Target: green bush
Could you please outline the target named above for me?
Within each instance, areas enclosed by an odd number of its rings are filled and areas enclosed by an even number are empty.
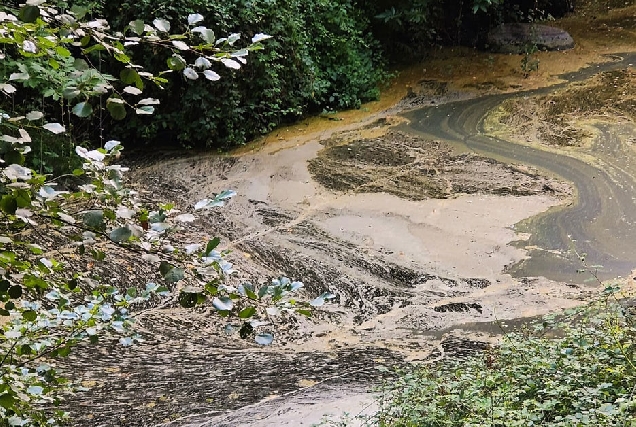
[[[358,108],[361,103],[378,98],[378,81],[384,77],[379,49],[367,31],[368,21],[354,6],[353,1],[319,0],[312,1],[290,0],[235,0],[229,1],[207,0],[176,0],[170,1],[141,0],[102,3],[105,17],[118,30],[134,19],[151,20],[158,16],[177,23],[176,17],[198,12],[204,15],[206,25],[223,34],[240,33],[244,39],[261,32],[273,36],[264,50],[250,53],[249,63],[238,72],[232,74],[227,70],[217,70],[223,79],[213,85],[205,81],[189,81],[175,78],[165,89],[175,102],[163,104],[151,121],[139,117],[120,127],[119,137],[137,141],[178,142],[185,146],[225,147],[242,143],[283,123],[297,120],[299,116],[328,109]],[[164,69],[166,57],[146,47],[142,55],[135,54],[135,58],[147,58],[141,63],[151,71]]]
[[[500,345],[485,353],[465,359],[448,360],[433,366],[422,367],[404,375],[389,387],[380,403],[380,411],[366,423],[370,425],[404,427],[451,426],[636,426],[636,372],[634,352],[634,337],[636,333],[633,310],[615,300],[607,300],[569,311],[557,322],[552,316],[522,333],[512,333],[505,336]]]

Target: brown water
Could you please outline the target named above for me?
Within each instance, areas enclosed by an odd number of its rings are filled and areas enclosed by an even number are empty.
[[[567,206],[559,206],[517,224],[516,230],[531,234],[529,240],[518,242],[517,246],[530,248],[530,257],[507,269],[514,277],[543,276],[553,280],[582,283],[591,276],[576,271],[592,266],[600,280],[628,275],[636,266],[636,210],[634,205],[636,182],[636,157],[630,141],[635,135],[633,124],[597,124],[599,133],[592,145],[578,150],[547,150],[538,145],[523,145],[484,134],[484,117],[510,96],[521,97],[543,94],[558,87],[511,95],[500,95],[462,101],[416,110],[405,115],[410,121],[410,125],[402,125],[402,129],[429,137],[448,141],[459,149],[471,151],[503,161],[530,165],[573,184],[576,194],[575,200]],[[599,71],[627,67],[636,60],[631,54],[620,61],[590,68],[564,76],[567,81],[580,81]]]

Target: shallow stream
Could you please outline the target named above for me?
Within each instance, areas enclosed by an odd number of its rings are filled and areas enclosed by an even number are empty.
[[[567,206],[558,206],[518,224],[515,230],[530,234],[529,240],[518,242],[517,246],[529,248],[531,257],[506,268],[514,277],[528,277],[543,276],[549,279],[574,283],[583,283],[589,279],[589,274],[581,274],[580,269],[593,270],[601,280],[628,275],[636,266],[636,153],[632,146],[636,130],[631,124],[598,124],[599,133],[591,147],[574,150],[545,150],[537,145],[522,145],[484,134],[484,119],[489,112],[509,97],[527,97],[549,93],[571,82],[583,80],[596,73],[631,66],[636,60],[635,55],[625,55],[621,60],[589,68],[562,76],[566,82],[558,86],[510,95],[496,95],[422,108],[405,114],[411,123],[400,127],[405,131],[449,142],[460,150],[469,150],[508,163],[520,163],[536,167],[547,173],[572,183],[575,190],[575,200]]]

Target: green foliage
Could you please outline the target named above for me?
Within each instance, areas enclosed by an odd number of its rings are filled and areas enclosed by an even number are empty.
[[[540,60],[536,56],[538,49],[536,44],[529,44],[524,47],[523,57],[522,57],[520,66],[525,78],[527,77],[533,72],[537,72],[539,68]]]
[[[228,190],[198,202],[189,212],[178,212],[172,204],[151,208],[123,183],[126,168],[114,163],[123,148],[119,141],[109,140],[96,150],[75,146],[72,155],[78,167],[72,174],[78,181],[71,188],[58,190],[57,181],[44,174],[48,166],[41,163],[39,172],[27,166],[28,157],[47,135],[60,138],[98,114],[111,115],[112,119],[151,115],[159,99],[143,95],[150,85],[161,86],[168,82],[163,72],[152,73],[133,63],[128,46],[144,44],[167,54],[170,59],[165,65],[186,80],[204,80],[211,86],[220,78],[212,67],[239,69],[248,53],[262,48],[261,41],[270,37],[261,33],[253,35],[252,42],[239,50],[231,48],[239,39],[237,34],[215,41],[209,29],[201,25],[202,15],[189,14],[182,33],[170,34],[171,24],[164,19],[153,19],[152,25],[139,21],[131,22],[125,33],[113,33],[103,19],[83,20],[85,9],[75,9],[71,14],[63,13],[39,0],[30,0],[18,10],[0,10],[0,55],[4,60],[0,78],[0,146],[0,229],[0,426],[49,426],[62,424],[69,414],[53,410],[65,394],[83,389],[58,374],[53,367],[56,358],[66,357],[77,343],[115,340],[126,347],[142,340],[134,331],[135,307],[172,294],[183,307],[190,308],[210,300],[210,305],[228,320],[228,330],[259,345],[271,345],[276,316],[311,315],[312,304],[294,298],[303,285],[282,277],[268,285],[258,286],[239,282],[225,251],[217,250],[221,239],[213,238],[206,245],[177,242],[178,232],[197,219],[194,212],[221,207],[236,194]],[[161,278],[159,283],[150,282],[123,290],[104,282],[91,271],[92,266],[122,252],[132,254],[136,261],[156,266]],[[117,73],[105,74],[92,62],[96,51],[120,66]],[[41,102],[42,111],[35,109],[42,97],[51,99],[53,103]],[[49,110],[56,102],[62,113]],[[17,99],[24,107],[13,108]]]
[[[152,13],[174,23],[176,17],[200,10],[206,22],[217,31],[251,37],[260,32],[273,36],[267,43],[267,49],[249,53],[250,65],[234,73],[220,69],[221,80],[212,87],[203,81],[174,80],[165,87],[172,102],[161,106],[152,121],[139,117],[125,123],[122,134],[126,139],[171,141],[177,139],[182,145],[224,147],[245,142],[256,135],[269,131],[281,123],[296,120],[300,115],[330,109],[358,108],[362,102],[376,99],[379,93],[377,86],[384,76],[379,48],[368,32],[368,21],[352,1],[318,0],[309,2],[297,0],[276,1],[264,0],[184,0],[168,1],[142,0],[104,3],[104,9],[116,28],[122,28],[134,19],[150,19]],[[142,65],[156,72],[167,60],[149,47],[140,56],[148,59]]]
[[[471,357],[444,361],[403,373],[398,380],[388,386],[380,401],[380,410],[372,417],[365,420],[367,425],[405,427],[426,426],[621,426],[636,426],[636,368],[635,345],[636,329],[633,306],[610,298],[577,309],[569,310],[561,317],[548,316],[521,333],[507,334],[499,345],[486,352]],[[609,295],[616,290],[610,287],[605,291]]]

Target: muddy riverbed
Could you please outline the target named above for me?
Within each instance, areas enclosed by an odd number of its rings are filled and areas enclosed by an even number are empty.
[[[284,137],[241,154],[220,156],[159,154],[132,163],[132,182],[142,191],[152,188],[153,198],[173,201],[181,208],[227,188],[239,193],[224,209],[211,212],[191,225],[188,234],[202,238],[221,235],[241,278],[259,282],[283,274],[305,282],[307,299],[328,290],[338,298],[312,319],[298,318],[278,325],[275,345],[265,348],[225,337],[222,323],[206,308],[194,311],[168,305],[145,311],[138,326],[148,341],[129,349],[83,347],[68,360],[87,367],[79,377],[90,390],[71,399],[76,425],[115,426],[306,426],[319,422],[323,415],[373,410],[370,387],[390,378],[392,368],[481,348],[494,340],[499,321],[530,317],[576,305],[598,291],[575,272],[582,267],[579,255],[585,251],[588,264],[603,264],[602,277],[627,276],[636,265],[633,204],[635,131],[627,87],[635,82],[631,57],[605,57],[606,64],[562,77],[579,83],[509,94],[491,94],[511,85],[486,85],[477,90],[420,78],[403,101],[357,122],[295,138]],[[614,78],[625,79],[587,111],[575,110],[579,99],[598,100],[594,93]],[[615,98],[623,99],[620,116],[613,107]]]

